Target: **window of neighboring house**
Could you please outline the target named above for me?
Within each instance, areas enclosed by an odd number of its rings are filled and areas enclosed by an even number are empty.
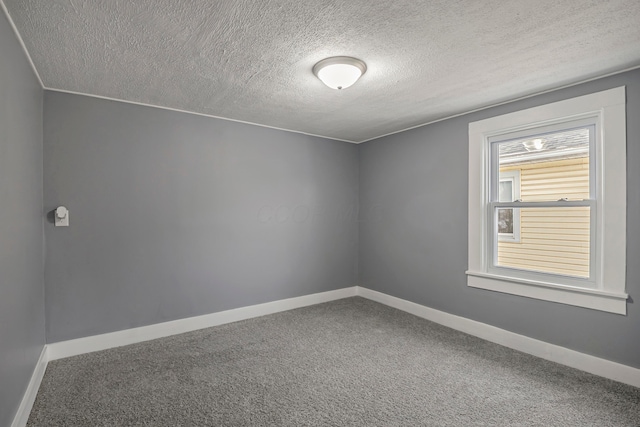
[[[470,148],[469,202],[469,286],[624,314],[626,310],[625,276],[626,256],[626,158],[625,95],[623,87],[479,121],[469,124]]]
[[[518,208],[502,208],[497,210],[497,228],[499,240],[501,241],[520,242],[520,213]],[[509,171],[500,172],[499,179],[499,202],[513,202],[520,199],[520,170],[511,170]]]

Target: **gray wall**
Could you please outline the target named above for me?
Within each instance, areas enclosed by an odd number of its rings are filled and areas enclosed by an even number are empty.
[[[640,127],[640,69],[630,72],[451,119],[366,143],[360,146],[360,193],[362,220],[360,227],[360,284],[365,287],[541,340],[640,368],[640,262]],[[611,88],[627,85],[627,186],[628,190],[627,221],[627,291],[636,302],[628,304],[628,315],[624,316],[467,287],[465,272],[467,268],[468,151],[468,122]]]
[[[44,121],[45,147],[44,179],[46,211],[63,204],[70,210],[70,227],[64,228],[46,224],[46,286],[47,342],[55,342],[357,285],[357,235],[358,153],[355,145],[217,119],[94,98],[46,91]]]
[[[42,183],[42,102],[43,92],[5,15],[0,11],[0,199],[2,205],[2,220],[0,224],[0,426],[9,426],[14,417],[45,342],[44,328],[43,248]]]

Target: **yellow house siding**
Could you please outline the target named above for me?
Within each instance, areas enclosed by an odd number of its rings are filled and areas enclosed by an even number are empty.
[[[589,260],[590,218],[589,208],[520,208],[520,242],[500,241],[498,245],[498,265],[503,266],[584,277],[589,276]],[[583,158],[516,165],[500,168],[501,172],[520,170],[520,198],[524,201],[542,201],[557,200],[561,198],[576,199],[589,199],[589,158]]]

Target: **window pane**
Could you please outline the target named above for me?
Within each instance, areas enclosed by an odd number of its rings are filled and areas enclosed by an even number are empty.
[[[514,231],[513,229],[514,225],[513,220],[513,209],[498,209],[498,232],[501,234],[507,234],[512,235]],[[513,201],[513,180],[505,180],[499,182],[499,202],[509,202]]]
[[[509,180],[510,181],[501,181],[499,184],[499,202],[513,202],[513,181]]]
[[[503,234],[513,234],[513,209],[498,209],[498,233]]]
[[[520,238],[519,242],[498,241],[497,257],[496,266],[514,268],[546,273],[560,274],[585,278],[589,278],[590,250],[590,207],[585,207],[523,208],[519,208],[520,218]],[[496,209],[497,232],[500,232],[501,212],[507,209]]]
[[[582,128],[551,133],[497,143],[499,163],[499,197],[502,202],[503,183],[508,174],[518,170],[520,176],[519,199],[526,202],[545,201],[553,201],[561,199],[576,200],[589,199],[589,164],[590,134],[592,127]]]

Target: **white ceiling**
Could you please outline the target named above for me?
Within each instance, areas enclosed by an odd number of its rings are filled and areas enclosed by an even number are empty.
[[[577,82],[640,65],[640,0],[313,0],[3,0],[46,87],[178,109],[355,142],[360,142],[460,113]],[[313,65],[323,58],[338,55],[354,56],[366,62],[369,69],[359,82],[342,92],[329,89],[311,74]]]

